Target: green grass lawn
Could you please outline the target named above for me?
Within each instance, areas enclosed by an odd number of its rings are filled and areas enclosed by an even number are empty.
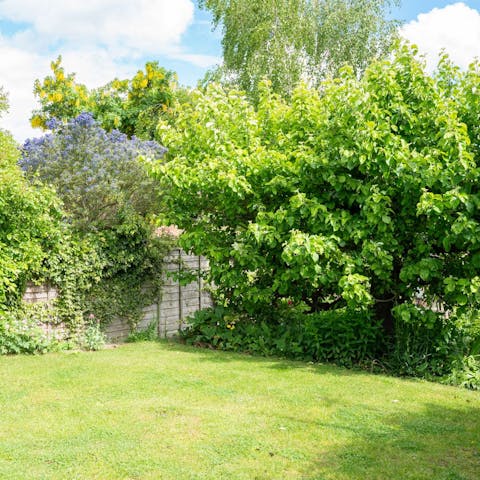
[[[167,343],[139,343],[93,353],[64,353],[0,358],[0,480],[61,479],[356,479],[380,480],[415,479],[455,480],[480,478],[480,397],[478,393],[421,381],[404,380],[326,366],[250,357],[228,353],[195,349]]]

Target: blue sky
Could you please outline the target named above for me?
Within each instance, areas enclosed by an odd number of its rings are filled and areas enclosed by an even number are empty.
[[[395,17],[405,21],[413,20],[421,13],[427,13],[435,8],[443,8],[446,6],[461,2],[449,0],[403,0],[400,8],[396,8],[395,11],[399,13]],[[463,0],[463,3],[468,6],[475,9],[480,10],[480,0]]]
[[[48,0],[41,2],[37,0],[0,0],[0,85],[9,93],[10,111],[0,119],[0,126],[11,131],[19,141],[42,132],[30,129],[28,120],[35,103],[32,91],[34,80],[49,74],[49,63],[61,53],[66,72],[76,72],[78,80],[90,87],[99,86],[116,77],[129,78],[149,60],[158,60],[161,65],[178,73],[180,83],[192,86],[213,66],[221,61],[221,31],[212,31],[210,14],[198,9],[196,0],[81,0]],[[480,56],[480,0],[449,1],[445,0],[403,0],[401,7],[395,9],[391,15],[406,22],[401,30],[402,36],[419,45],[432,69],[441,47],[447,49],[454,61],[464,67],[476,56]]]

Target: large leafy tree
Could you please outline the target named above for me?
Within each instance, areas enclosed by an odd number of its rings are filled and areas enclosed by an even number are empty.
[[[0,113],[2,113],[8,109],[8,100],[7,95],[4,91],[2,87],[0,87]]]
[[[42,81],[36,80],[34,88],[35,95],[39,101],[41,107],[33,112],[31,122],[33,126],[46,129],[48,120],[55,119],[66,121],[73,119],[84,111],[92,112],[95,118],[106,131],[116,129],[131,137],[135,135],[145,139],[153,139],[155,135],[155,129],[159,116],[168,114],[173,103],[176,86],[176,74],[159,66],[157,62],[147,62],[144,70],[139,70],[133,78],[122,80],[116,79],[99,88],[90,90],[84,85],[78,82],[74,73],[66,74],[62,64],[62,60],[59,56],[51,65],[52,74],[46,77]]]
[[[400,48],[393,59],[374,62],[359,79],[352,68],[344,68],[337,79],[324,82],[320,90],[299,86],[288,101],[274,94],[268,85],[261,86],[258,107],[254,110],[242,94],[211,85],[205,93],[198,92],[195,104],[182,107],[175,126],[163,125],[162,132],[172,159],[167,165],[155,167],[160,179],[171,188],[172,220],[187,231],[182,237],[183,246],[210,257],[212,279],[225,304],[253,314],[265,313],[286,300],[307,304],[311,311],[342,307],[374,309],[391,329],[393,315],[405,321],[433,322],[437,313],[417,304],[420,291],[426,306],[439,302],[451,312],[478,308],[480,301],[480,254],[478,102],[464,103],[478,83],[478,69],[473,68],[461,79],[444,72],[441,82],[429,76],[409,48]]]
[[[30,178],[38,178],[56,188],[76,228],[83,231],[94,231],[110,229],[130,217],[147,218],[158,211],[160,202],[160,190],[157,183],[149,178],[144,167],[137,159],[141,156],[161,158],[166,150],[155,141],[143,141],[136,138],[130,139],[124,134],[117,131],[106,132],[89,113],[83,113],[66,123],[52,120],[47,123],[52,132],[39,138],[27,140],[23,146],[20,164]]]
[[[315,86],[329,74],[336,74],[344,62],[352,65],[356,73],[362,72],[371,60],[385,53],[389,48],[396,33],[398,22],[386,19],[389,8],[398,2],[393,0],[261,0],[253,2],[249,0],[200,0],[199,5],[212,12],[215,26],[221,26],[223,33],[222,39],[224,63],[222,68],[225,79],[239,86],[253,97],[257,99],[257,87],[260,79],[265,76],[271,80],[273,91],[289,95],[299,80],[305,80]]]

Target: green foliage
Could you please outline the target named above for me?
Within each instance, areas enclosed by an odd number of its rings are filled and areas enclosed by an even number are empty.
[[[0,314],[0,355],[9,354],[41,354],[53,351],[73,349],[94,350],[100,350],[105,344],[105,336],[101,329],[99,322],[92,317],[74,327],[63,322],[62,311],[54,302],[50,304],[30,304],[22,303],[16,309]]]
[[[154,235],[154,221],[160,210],[160,190],[157,184],[149,178],[139,156],[162,156],[165,151],[157,142],[132,139],[118,132],[106,133],[89,114],[84,113],[67,123],[50,122],[53,133],[40,138],[27,141],[24,146],[21,164],[32,181],[40,180],[55,187],[62,200],[69,216],[60,241],[44,262],[42,275],[59,288],[60,295],[56,307],[61,318],[75,332],[82,332],[91,315],[103,326],[120,317],[126,319],[133,327],[140,318],[144,307],[157,298],[160,289],[162,260],[172,245],[171,239]]]
[[[152,321],[145,329],[141,330],[137,330],[133,332],[127,337],[126,342],[131,343],[149,341],[153,341],[158,339],[158,321]]]
[[[460,330],[464,345],[462,352],[452,361],[451,370],[444,380],[447,383],[458,385],[475,390],[480,390],[480,316],[478,310],[461,315],[456,320],[457,328]]]
[[[100,324],[92,319],[92,321],[84,327],[81,331],[77,332],[76,339],[77,344],[84,350],[92,351],[96,351],[102,349],[105,345],[106,341],[106,337],[101,329]]]
[[[235,1],[223,0],[200,0],[199,5],[212,13],[215,27],[222,26],[223,65],[213,77],[223,76],[226,82],[235,84],[248,93],[251,98],[258,99],[258,83],[264,76],[271,80],[273,92],[289,96],[298,82],[304,80],[317,87],[328,75],[335,75],[345,63],[351,64],[358,75],[364,70],[370,61],[388,51],[397,32],[398,22],[386,19],[390,7],[398,2],[390,0],[326,0],[318,1],[296,0],[263,0],[253,3],[248,0]]]
[[[428,75],[414,48],[401,45],[390,59],[374,62],[360,78],[348,67],[342,69],[338,78],[324,82],[318,91],[300,84],[290,100],[280,99],[266,82],[260,85],[258,107],[254,109],[243,94],[211,84],[205,92],[196,92],[194,103],[181,106],[174,126],[160,122],[159,132],[170,153],[170,162],[151,168],[169,191],[170,220],[186,230],[181,239],[183,248],[210,258],[210,278],[216,286],[217,301],[249,318],[261,318],[264,311],[278,312],[287,298],[296,306],[306,304],[311,312],[345,309],[349,311],[375,312],[393,341],[396,372],[438,377],[452,372],[452,362],[470,355],[467,331],[474,323],[473,314],[480,306],[480,225],[478,215],[480,200],[480,142],[477,122],[480,104],[472,93],[477,91],[480,76],[476,63],[464,74],[443,61],[436,76]],[[454,318],[464,318],[465,325],[459,328]]]
[[[454,385],[460,386],[474,390],[480,390],[480,355],[469,355],[455,360],[452,365],[452,372],[446,377],[445,382]]]
[[[51,65],[52,75],[47,76],[42,82],[36,80],[34,90],[35,95],[41,107],[33,112],[31,122],[33,127],[48,128],[48,120],[57,119],[65,122],[74,118],[84,111],[92,112],[94,116],[102,127],[108,131],[116,129],[131,137],[135,135],[145,139],[153,139],[155,135],[155,129],[159,116],[169,114],[173,103],[176,86],[176,74],[159,66],[157,62],[146,62],[145,71],[139,70],[133,78],[122,80],[116,79],[96,89],[90,90],[84,85],[77,82],[73,73],[66,74],[61,64],[62,58],[58,57]]]
[[[38,273],[49,251],[59,242],[62,216],[60,202],[52,189],[34,184],[28,185],[20,169],[16,163],[19,156],[18,149],[11,135],[4,131],[0,130],[0,311],[17,304],[23,292],[26,282]]]
[[[7,109],[8,111],[8,99],[7,95],[4,91],[2,87],[0,85],[0,117]]]
[[[430,378],[446,376],[452,372],[452,365],[468,351],[468,340],[463,330],[454,319],[446,319],[443,315],[434,313],[426,309],[410,306],[408,320],[405,315],[401,316],[397,314],[395,333],[395,340],[392,351],[387,360],[389,369],[397,374]]]
[[[106,262],[102,255],[101,249],[97,245],[95,235],[79,236],[66,227],[58,247],[52,250],[45,262],[41,277],[46,279],[59,289],[59,297],[56,301],[55,308],[58,316],[73,332],[83,328],[88,312],[86,305],[88,295],[95,285],[101,282],[106,266]]]
[[[4,313],[0,313],[0,355],[11,354],[40,354],[60,348],[61,344],[65,339],[60,335],[53,333],[48,334],[42,325],[46,324],[51,321],[53,312],[50,308],[46,308],[42,305],[23,305],[12,312]]]
[[[346,309],[333,310],[306,315],[286,306],[283,316],[275,320],[269,319],[258,320],[238,316],[220,306],[196,312],[190,320],[187,329],[181,332],[182,338],[189,344],[208,346],[218,349],[237,351],[270,356],[278,356],[306,360],[331,362],[348,367],[373,359],[379,350],[381,328],[367,313],[360,311],[350,311]]]
[[[109,323],[115,318],[122,318],[128,321],[133,327],[141,320],[143,308],[153,303],[159,296],[162,285],[162,272],[163,258],[174,245],[172,239],[155,236],[150,225],[145,223],[139,223],[136,229],[125,232],[113,231],[110,235],[106,235],[107,241],[97,242],[96,246],[99,257],[105,261],[105,266],[101,273],[101,281],[94,283],[85,296],[83,305],[84,311],[93,313],[103,326]]]
[[[207,255],[220,300],[253,315],[278,304],[279,298],[291,298],[296,305],[303,301],[314,311],[342,306],[370,309],[373,304],[378,314],[387,320],[396,304],[413,303],[420,288],[426,305],[435,301],[444,303],[446,309],[458,307],[472,308],[478,304],[478,223],[475,217],[478,173],[467,129],[459,118],[454,100],[444,94],[409,49],[401,47],[392,59],[374,63],[359,80],[350,68],[345,68],[339,78],[324,83],[320,92],[299,85],[289,103],[276,97],[264,83],[257,111],[253,109],[242,94],[212,86],[204,93],[197,92],[194,105],[183,105],[174,127],[161,123],[159,131],[170,152],[171,162],[153,168],[170,193],[171,221],[187,231],[182,237],[183,248]]]

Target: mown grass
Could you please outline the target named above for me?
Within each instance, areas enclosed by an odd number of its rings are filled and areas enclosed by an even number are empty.
[[[478,393],[421,381],[405,380],[326,366],[250,357],[229,353],[195,349],[167,343],[137,343],[95,353],[62,353],[33,357],[24,356],[0,358],[0,480],[57,479],[344,479],[416,479],[456,480],[480,478],[480,397]]]

